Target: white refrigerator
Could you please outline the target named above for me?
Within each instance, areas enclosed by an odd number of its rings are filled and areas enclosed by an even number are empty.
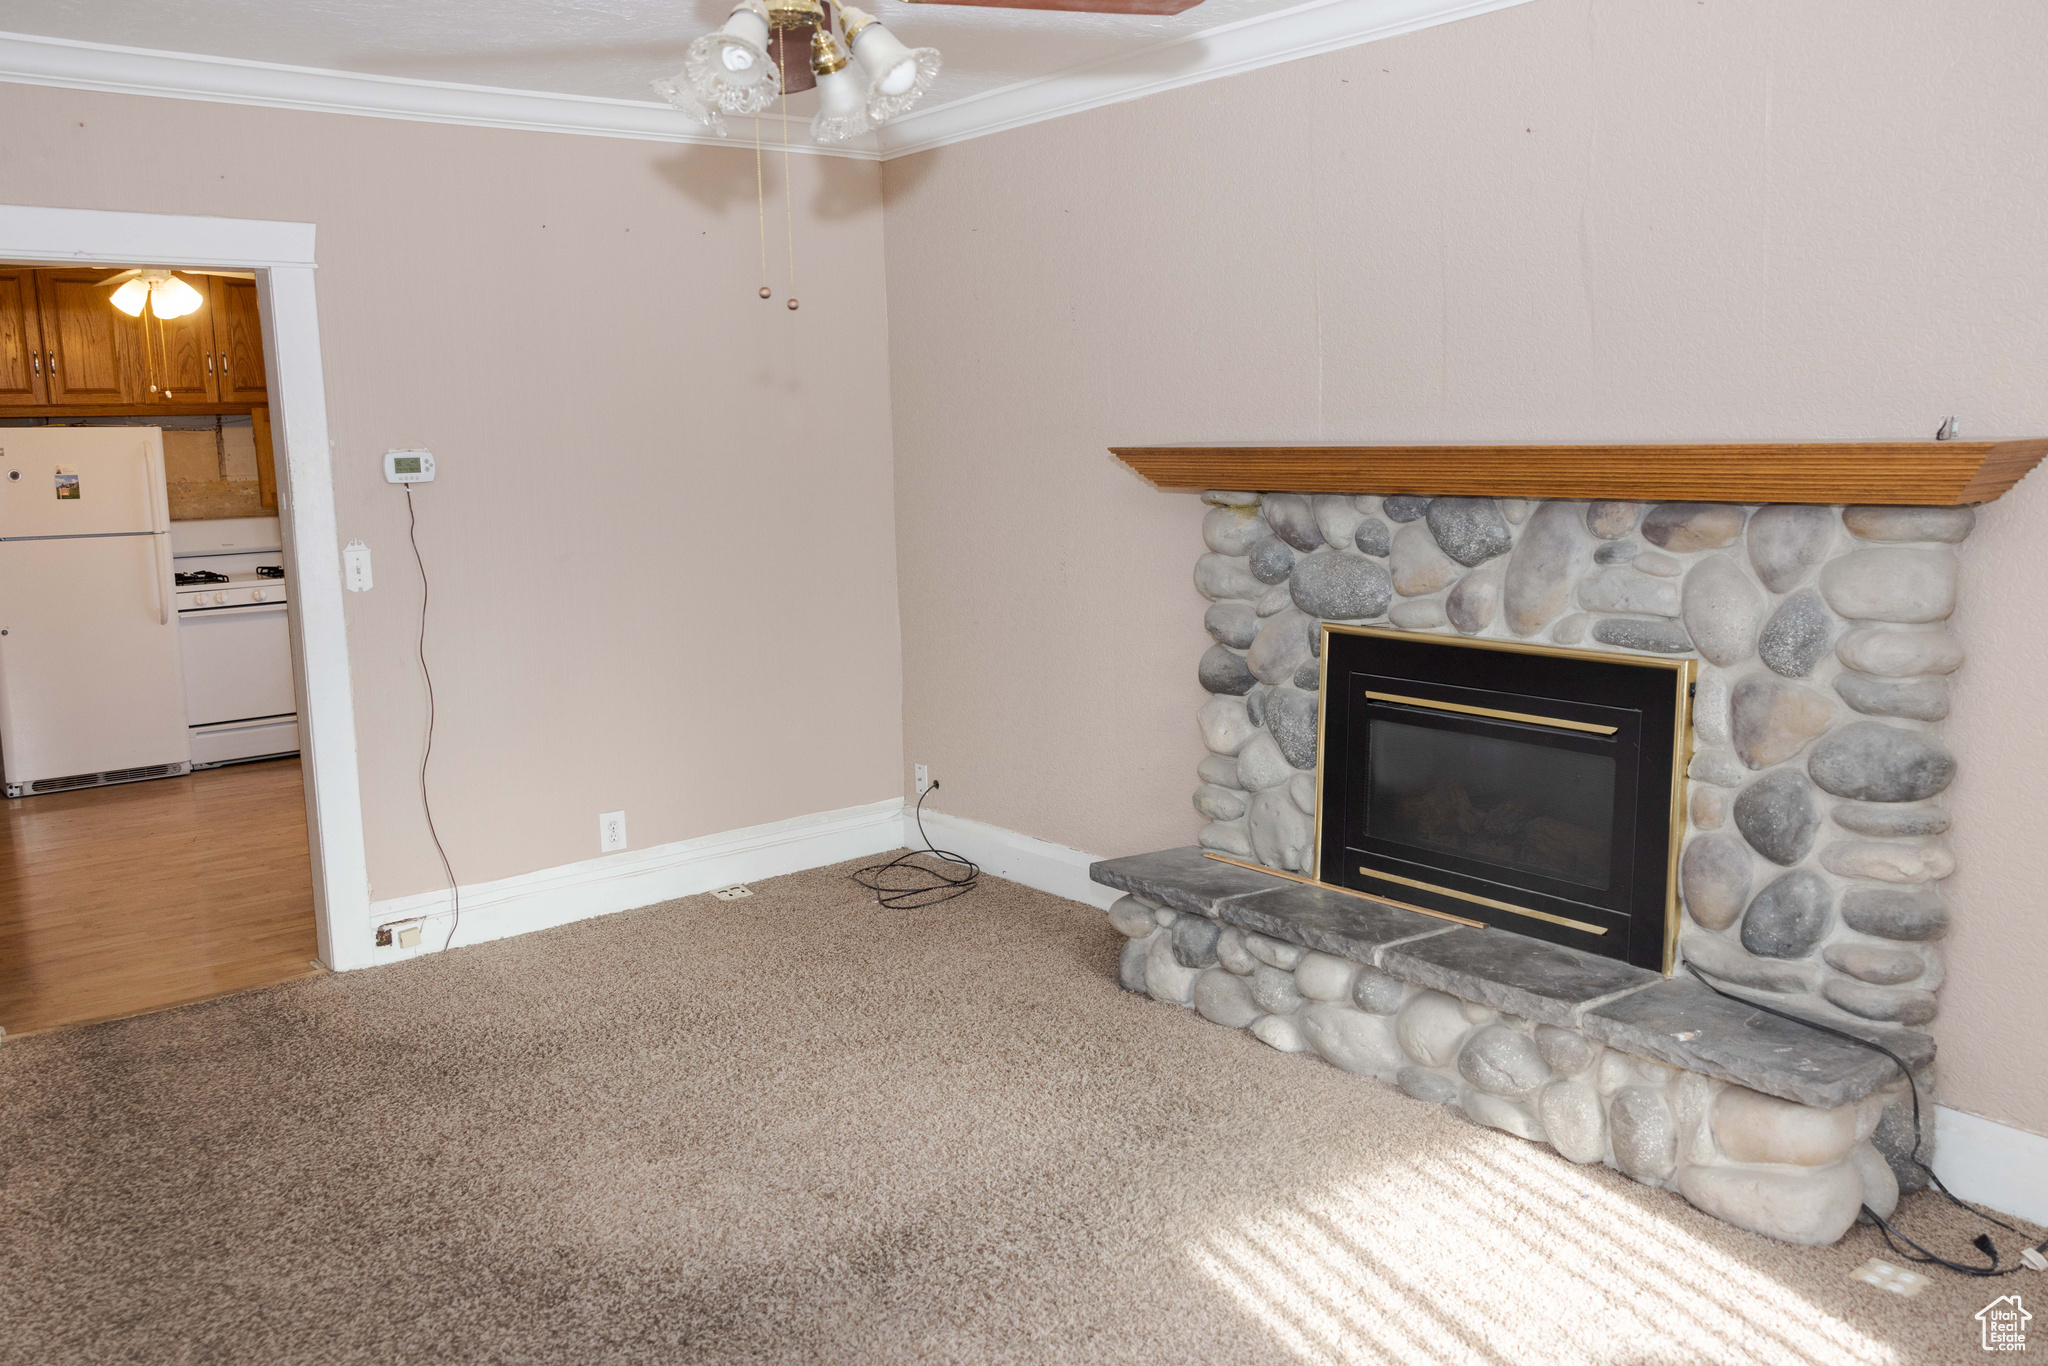
[[[141,427],[71,427],[67,428],[0,428],[0,759],[8,798],[186,772],[190,761],[161,429]]]

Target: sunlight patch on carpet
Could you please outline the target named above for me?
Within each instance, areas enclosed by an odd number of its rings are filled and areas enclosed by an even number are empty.
[[[1451,1358],[1490,1360],[1522,1366],[1668,1362],[1818,1362],[1889,1366],[1901,1361],[1894,1349],[1822,1310],[1758,1268],[1698,1239],[1547,1153],[1523,1152],[1505,1141],[1482,1142],[1301,1192],[1231,1226],[1192,1238],[1184,1252],[1204,1276],[1304,1362],[1324,1366],[1388,1362],[1425,1366]]]

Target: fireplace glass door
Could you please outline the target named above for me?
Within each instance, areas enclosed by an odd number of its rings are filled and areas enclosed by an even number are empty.
[[[1690,670],[1680,661],[1537,653],[1388,632],[1332,627],[1326,636],[1320,878],[1376,896],[1663,969],[1670,921],[1673,798]]]
[[[1612,890],[1615,878],[1616,771],[1621,759],[1614,740],[1545,735],[1520,722],[1500,723],[1405,713],[1401,704],[1372,706],[1370,697],[1365,844],[1391,852],[1412,848],[1430,851],[1468,865],[1546,878],[1598,893]]]

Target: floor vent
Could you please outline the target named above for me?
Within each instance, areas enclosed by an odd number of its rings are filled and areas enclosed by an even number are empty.
[[[99,775],[99,780],[108,783],[125,782],[167,776],[176,771],[176,765],[163,764],[159,765],[111,771]]]
[[[172,763],[95,773],[72,775],[60,778],[37,780],[26,786],[26,793],[41,794],[101,785],[123,783],[176,775],[186,771],[183,763]],[[10,787],[10,793],[17,790]]]

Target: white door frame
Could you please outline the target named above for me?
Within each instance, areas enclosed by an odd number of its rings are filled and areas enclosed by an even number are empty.
[[[370,904],[343,600],[343,580],[334,499],[314,282],[315,225],[304,223],[0,205],[0,260],[255,269],[261,308],[284,551],[291,573],[295,657],[319,958],[335,970],[366,966],[372,961],[366,929]]]

